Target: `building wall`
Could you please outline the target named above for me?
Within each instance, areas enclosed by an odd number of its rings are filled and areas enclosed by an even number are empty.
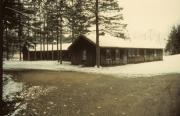
[[[100,65],[103,66],[121,65],[133,63],[138,63],[145,62],[162,60],[163,58],[163,50],[161,49],[150,49],[126,48],[115,48],[105,47],[101,47],[100,50]],[[82,37],[76,39],[71,46],[70,45],[69,51],[71,55],[71,64],[76,65],[91,66],[95,66],[96,64],[96,48],[95,44],[90,41],[89,40]]]
[[[101,48],[100,52],[101,56],[100,54],[101,64],[102,66],[115,65],[119,65],[126,64],[127,62],[127,57],[126,53],[127,55],[127,51],[126,49],[114,48]]]
[[[23,53],[23,60],[29,61],[44,60],[58,60],[58,51],[32,51],[24,50]],[[63,50],[62,53],[62,59],[65,61],[70,61],[70,55],[68,51],[67,50]]]
[[[128,63],[137,63],[144,62],[145,61],[144,56],[144,49],[128,48],[130,49],[127,49],[128,55]]]
[[[106,66],[121,65],[133,63],[138,63],[145,62],[162,60],[163,56],[162,52],[164,52],[160,49],[146,49],[128,48],[100,48],[100,65],[102,66]],[[71,48],[70,50],[71,54],[71,63],[74,65],[94,66],[96,65],[96,50],[95,45],[94,45],[83,39],[82,39],[78,41],[77,40]],[[82,51],[86,51],[86,58],[87,59],[83,60],[84,52]]]
[[[95,62],[96,56],[95,51],[96,53],[94,45],[83,39],[80,39],[74,43],[72,47],[71,45],[70,51],[71,55],[71,64],[76,65],[92,66],[96,65],[95,64]]]
[[[101,64],[102,66],[119,65],[135,63],[147,62],[151,61],[155,61],[162,60],[163,58],[163,51],[160,49],[146,49],[130,48],[101,48]]]
[[[164,59],[163,58],[163,50],[159,49],[147,49],[143,50],[145,51],[145,55],[144,55],[146,63],[147,62],[152,61],[156,61]]]

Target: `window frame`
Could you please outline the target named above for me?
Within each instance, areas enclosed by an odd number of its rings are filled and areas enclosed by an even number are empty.
[[[85,61],[87,60],[87,50],[84,49],[82,52],[82,60]]]
[[[112,59],[111,58],[111,50],[110,49],[106,49],[106,60]]]
[[[119,49],[115,49],[115,60],[120,60],[121,54]]]

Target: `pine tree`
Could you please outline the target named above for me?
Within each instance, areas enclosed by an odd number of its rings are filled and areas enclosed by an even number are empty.
[[[96,7],[95,9],[96,23],[96,64],[99,69],[100,63],[100,54],[99,41],[99,2],[100,1],[96,0],[96,5],[95,3]]]
[[[167,51],[171,54],[180,54],[180,25],[176,26],[178,27],[173,26],[171,32],[169,36],[169,38],[168,42],[166,46],[166,53]]]
[[[124,34],[124,30],[126,29],[127,24],[124,24],[123,21],[123,16],[122,12],[123,8],[119,6],[119,4],[117,0],[101,0],[97,3],[99,3],[99,28],[100,34],[107,33],[111,34],[113,36],[124,38],[125,38]],[[89,16],[90,21],[95,24],[95,5],[95,1],[87,0],[89,2],[86,2],[87,13]]]
[[[30,14],[32,14],[33,10],[29,8],[27,3],[29,3],[28,0],[23,0],[23,2],[22,2],[19,0],[6,0],[5,2],[4,0],[5,8],[5,15],[4,17],[5,21],[4,21],[6,25],[6,30],[7,32],[5,33],[7,38],[4,39],[5,45],[7,45],[3,47],[6,48],[3,50],[7,52],[7,59],[9,59],[9,56],[10,52],[14,53],[17,49],[20,51],[20,54],[21,54],[21,50],[23,45],[29,43],[28,41],[31,40],[29,35],[29,37],[28,37],[30,29]],[[18,32],[18,36],[14,36],[16,32],[17,34]],[[20,59],[21,59],[21,55],[20,55]],[[18,48],[17,47],[18,44]]]
[[[69,28],[70,31],[71,29],[71,35],[72,41],[78,36],[82,34],[87,34],[85,33],[89,32],[88,26],[89,28],[90,26],[89,15],[86,14],[86,2],[88,1],[84,0],[71,0],[71,1],[67,3],[67,7],[66,18],[68,20],[68,24],[67,24]]]
[[[100,65],[100,57],[99,40],[99,35],[101,34],[108,33],[114,36],[124,38],[122,31],[126,26],[127,25],[120,22],[123,20],[123,17],[121,13],[121,10],[123,10],[123,8],[119,7],[118,1],[114,0],[100,0],[102,1],[97,0],[95,1],[87,0],[86,4],[86,8],[87,12],[86,12],[89,17],[89,21],[92,25],[94,21],[94,23],[96,26],[96,64],[98,68]]]
[[[17,29],[18,21],[17,13],[12,9],[16,9],[18,8],[18,4],[16,0],[5,0],[7,1],[3,1],[3,9],[4,13],[2,14],[4,14],[3,19],[3,25],[4,25],[3,27],[2,25],[4,34],[3,37],[4,37],[3,40],[4,45],[3,43],[4,50],[2,51],[6,52],[6,58],[8,61],[9,57],[9,50],[10,52],[9,46],[11,41],[10,40],[10,34],[9,36],[10,31],[15,29],[16,27]]]
[[[2,36],[1,39],[1,53],[6,52],[7,52],[7,56],[6,57],[8,61],[9,57],[9,56],[11,49],[10,49],[13,44],[13,47],[11,48],[15,48],[16,46],[14,47],[15,44],[19,44],[19,49],[21,45],[21,37],[18,42],[17,40],[17,36],[15,34],[19,33],[19,35],[22,35],[23,31],[22,27],[24,24],[25,20],[27,20],[24,12],[25,11],[23,5],[23,3],[18,0],[2,0],[0,3],[0,12],[1,16],[0,20],[1,26],[0,24],[1,29],[1,33],[0,35]],[[3,54],[1,54],[1,65],[2,67],[3,55]],[[2,104],[2,96],[0,96],[1,102]],[[1,66],[1,71],[0,72],[4,72],[2,70],[3,69]],[[0,83],[2,84],[2,78]],[[0,89],[2,93],[2,88],[0,88]],[[1,77],[4,77],[2,75],[1,73]],[[4,46],[4,50],[3,48]],[[20,51],[21,53],[21,50]]]

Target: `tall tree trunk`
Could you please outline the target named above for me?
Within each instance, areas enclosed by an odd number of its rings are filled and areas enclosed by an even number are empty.
[[[74,21],[72,21],[72,44],[73,42],[75,37],[74,34]],[[73,18],[73,20],[74,20],[74,19]]]
[[[48,33],[47,36],[46,40],[47,46],[47,54],[46,58],[47,56],[47,60],[49,60],[49,53],[48,48],[49,50],[48,45]]]
[[[29,20],[28,18],[28,40],[29,42],[30,34],[29,29],[30,25]],[[28,62],[30,59],[30,54],[28,49]],[[28,47],[27,44],[26,47]]]
[[[53,44],[54,44],[52,40],[52,55],[51,53],[52,57],[52,60],[54,60],[54,55],[53,48]],[[52,39],[53,37],[53,31],[51,31],[52,35]]]
[[[19,26],[18,35],[18,39],[19,43],[18,41],[19,45],[20,59],[19,58],[20,62],[22,60],[21,49],[22,49],[21,46],[22,32],[21,18],[21,15],[19,13]],[[20,0],[18,0],[19,8],[20,10],[21,8]]]
[[[43,37],[43,57],[42,55],[43,59],[43,60],[47,59],[45,57],[45,44],[44,35]]]
[[[4,9],[4,4],[5,0],[3,0],[1,1],[0,10],[0,15],[1,13],[0,20],[0,58],[1,56],[0,65],[0,85],[1,83],[0,89],[0,93],[3,93],[3,65],[2,67],[3,63],[3,41],[4,37],[3,39],[4,29],[4,21],[3,23],[4,17],[4,12],[2,11],[6,11]],[[0,94],[0,105],[3,109],[3,105],[2,94]]]
[[[35,46],[34,59],[36,62],[37,58],[37,49],[36,49],[38,41],[37,43],[37,40],[38,34],[35,30],[34,34],[35,40],[35,45],[33,46]],[[35,3],[33,4],[34,8],[36,7]],[[34,17],[36,16],[35,14]],[[38,11],[37,10],[37,12],[38,12]],[[35,22],[36,24],[36,21]],[[39,31],[39,30],[38,29],[38,31]]]
[[[47,59],[45,58],[45,37],[46,37],[46,34],[45,34],[45,19],[44,19],[44,24],[43,24],[43,60]],[[44,17],[45,18],[45,17]]]
[[[72,34],[72,44],[73,42],[75,37],[74,34],[75,36],[74,31],[74,23],[75,25],[74,20],[74,16],[72,16],[72,28],[71,26]],[[72,4],[73,7],[74,4],[74,0],[71,0]]]
[[[57,43],[57,59],[59,63],[59,31],[57,26],[57,41],[56,39]]]
[[[21,45],[22,31],[21,19],[19,19],[19,24],[18,37],[19,50],[20,56],[20,60],[19,58],[20,62],[22,60],[21,49],[22,51]]]
[[[35,53],[34,60],[37,60],[37,56],[36,45],[37,43],[36,40],[37,42],[36,38],[37,36],[35,31]]]
[[[61,26],[60,34],[61,38],[60,36],[60,64],[62,64],[62,28]]]
[[[43,53],[42,48],[42,40],[41,31],[41,27],[40,29],[40,52],[39,50],[40,54],[40,59],[42,60],[43,59],[42,56],[42,51]]]
[[[12,50],[12,56],[14,56],[15,50],[15,42],[12,38],[12,48],[11,46]]]
[[[53,47],[53,41],[52,43],[52,60],[54,60],[54,56]]]
[[[56,29],[57,35],[57,59],[59,63],[59,27],[58,29],[59,23],[59,12],[58,7],[57,3],[58,5],[58,0],[56,1],[57,11],[57,18],[56,16],[57,20],[57,31]]]
[[[96,64],[99,69],[100,63],[100,54],[99,41],[99,20],[98,11],[99,13],[98,9],[99,11],[98,4],[98,0],[96,0],[96,8],[95,12],[96,20]]]
[[[63,22],[62,13],[63,11],[62,10],[63,0],[61,0],[61,4],[60,2],[61,6],[60,13],[61,11],[60,20],[60,64],[62,64],[62,33],[63,29],[62,20]]]
[[[9,43],[8,34],[8,30],[7,21],[6,23],[6,28],[5,32],[6,42],[6,59],[9,60]]]

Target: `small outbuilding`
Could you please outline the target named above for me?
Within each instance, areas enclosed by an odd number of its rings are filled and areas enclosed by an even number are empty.
[[[23,53],[23,60],[29,61],[42,60],[58,60],[58,54],[60,58],[61,53],[62,55],[62,60],[66,61],[70,61],[70,54],[68,50],[68,47],[72,44],[70,43],[63,43],[62,46],[62,51],[60,51],[60,44],[57,45],[57,43],[53,43],[51,44],[37,44],[31,47],[28,47],[24,46],[22,51]]]
[[[163,60],[163,47],[154,43],[140,40],[142,41],[123,40],[125,39],[115,37],[105,34],[106,35],[102,35],[99,37],[100,57],[100,65],[103,66],[121,65],[125,64],[134,63],[139,63],[143,62],[156,61]],[[86,35],[82,35],[77,38],[68,48],[71,55],[71,64],[75,65],[94,66],[96,65],[96,38],[95,34],[88,34]]]

